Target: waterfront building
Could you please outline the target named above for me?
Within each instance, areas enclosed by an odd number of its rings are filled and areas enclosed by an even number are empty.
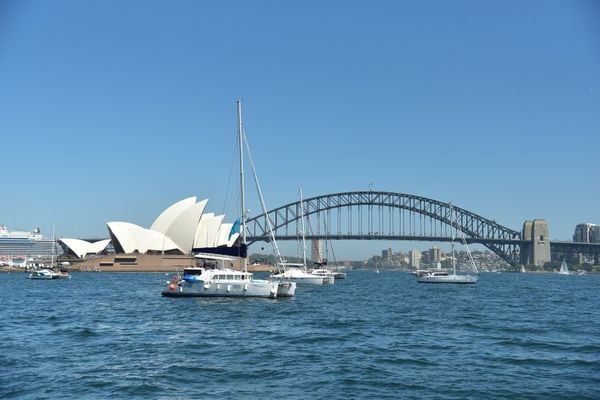
[[[109,239],[98,240],[93,242],[79,239],[66,238],[58,239],[58,243],[62,249],[63,253],[67,256],[82,258],[108,253],[108,250],[111,240]]]
[[[232,249],[240,235],[240,227],[239,220],[232,224],[223,222],[224,216],[204,212],[208,200],[197,201],[195,196],[180,201],[170,206],[160,214],[148,229],[128,222],[115,221],[107,223],[109,234],[116,253],[134,254],[162,254],[185,255],[211,252],[223,254],[245,256],[245,248],[239,247]]]

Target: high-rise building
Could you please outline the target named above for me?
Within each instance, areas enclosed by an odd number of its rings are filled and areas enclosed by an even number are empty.
[[[409,253],[409,258],[411,267],[415,268],[419,268],[420,264],[421,256],[421,252],[418,250],[411,250]]]
[[[592,242],[596,243],[600,243],[600,225],[595,225],[593,229],[592,236]]]
[[[381,255],[382,259],[384,260],[388,259],[389,255],[389,254],[388,250],[382,250]]]
[[[431,264],[434,265],[441,261],[441,249],[436,247],[432,247],[429,251],[429,259]]]
[[[573,238],[573,242],[589,243],[594,242],[600,242],[600,237],[597,237],[596,232],[598,232],[596,229],[597,225],[590,223],[581,223],[576,226],[575,231]]]

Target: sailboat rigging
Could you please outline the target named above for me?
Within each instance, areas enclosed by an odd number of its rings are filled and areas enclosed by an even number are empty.
[[[302,248],[303,259],[303,263],[281,263],[278,267],[278,272],[270,276],[269,279],[277,281],[290,281],[295,282],[301,285],[316,285],[333,284],[334,280],[333,276],[324,276],[307,272],[306,259],[305,230],[305,217],[302,191],[300,188],[300,200],[302,232],[302,240],[301,244]]]
[[[246,230],[246,221],[247,213],[245,201],[244,162],[243,154],[244,142],[249,150],[245,136],[242,121],[241,101],[237,101],[238,134],[239,146],[240,187],[241,239],[239,244],[240,250],[240,257],[213,254],[199,253],[194,256],[202,266],[184,269],[183,277],[178,275],[173,277],[165,290],[161,294],[167,297],[260,297],[273,298],[294,296],[296,286],[295,282],[276,282],[254,279],[253,274],[247,271]],[[240,259],[241,271],[225,267],[226,262],[231,266],[236,259]],[[255,171],[252,163],[253,172],[262,203],[263,201]]]
[[[452,273],[446,270],[440,270],[440,269],[424,271],[418,271],[417,278],[417,282],[422,283],[446,283],[469,284],[475,284],[478,280],[478,271],[462,230],[459,230],[461,237],[461,241],[466,250],[468,261],[472,271],[472,273],[457,273],[456,262],[455,243],[457,227],[457,223],[452,204],[449,205],[450,213],[450,217],[451,225],[454,229],[452,236],[451,247],[452,245]]]

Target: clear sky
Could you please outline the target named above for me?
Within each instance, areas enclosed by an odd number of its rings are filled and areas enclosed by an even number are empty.
[[[571,0],[491,1],[146,1],[0,1],[0,152],[2,159],[0,221],[11,229],[40,227],[48,235],[54,222],[61,237],[107,237],[106,222],[120,220],[148,226],[167,205],[192,194],[209,200],[209,211],[226,212],[231,222],[236,216],[235,99],[243,98],[245,125],[269,209],[297,200],[299,186],[307,197],[345,191],[372,189],[415,194],[451,202],[519,231],[525,219],[546,218],[552,239],[570,240],[577,222],[600,223],[600,2]],[[338,258],[365,257],[390,245],[379,241],[339,244]],[[260,212],[255,194],[248,193],[251,216]],[[426,247],[430,244],[391,244],[392,248]]]

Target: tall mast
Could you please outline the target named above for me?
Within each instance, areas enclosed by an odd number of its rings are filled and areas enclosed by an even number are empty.
[[[454,212],[452,204],[450,204],[451,223],[451,227],[455,229],[451,230],[452,236],[451,247],[452,245],[452,257],[453,275],[456,275],[456,261],[455,246],[455,242],[454,244],[455,238],[456,228],[455,223]]]
[[[242,121],[242,117],[241,102],[239,99],[237,102],[238,134],[239,150],[240,172],[240,186],[241,208],[241,221],[242,245],[246,245],[246,230],[245,228],[246,222],[245,189],[244,180],[244,173],[243,150],[243,134],[244,136]],[[247,273],[247,261],[246,256],[242,258],[243,271]]]
[[[55,245],[56,241],[55,236],[55,224],[53,224],[53,230],[52,241],[52,245],[51,264],[51,268],[53,268],[55,263]]]
[[[305,230],[304,211],[303,198],[302,194],[302,190],[301,188],[299,189],[300,197],[301,216],[302,222],[302,241],[303,261],[304,267],[306,270],[306,253],[305,234]]]

